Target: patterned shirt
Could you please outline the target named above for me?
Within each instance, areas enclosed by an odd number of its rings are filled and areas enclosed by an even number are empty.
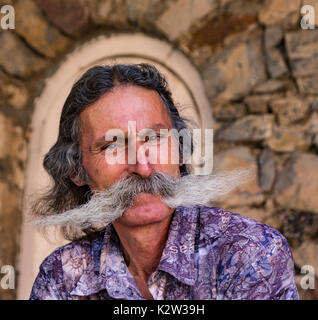
[[[171,300],[236,299],[278,299],[295,300],[299,299],[294,278],[294,265],[291,250],[285,238],[277,231],[271,227],[248,218],[216,207],[194,206],[196,207],[178,207],[174,212],[171,222],[167,241],[159,264],[148,280],[148,286],[155,299]],[[144,299],[126,265],[119,239],[111,223],[105,229],[94,237],[87,237],[58,248],[44,260],[33,286],[30,299],[117,299],[140,300]]]

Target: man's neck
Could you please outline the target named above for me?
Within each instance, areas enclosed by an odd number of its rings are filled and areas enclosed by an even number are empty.
[[[160,261],[168,236],[169,228],[172,217],[172,215],[162,221],[144,226],[129,226],[114,222],[112,222],[120,240],[124,255],[125,261],[130,272],[135,278],[137,277],[146,283],[149,277],[156,269]]]

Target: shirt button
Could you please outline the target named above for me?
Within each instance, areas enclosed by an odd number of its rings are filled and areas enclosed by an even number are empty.
[[[133,292],[131,288],[127,288],[126,291],[126,295],[130,297],[133,296]]]

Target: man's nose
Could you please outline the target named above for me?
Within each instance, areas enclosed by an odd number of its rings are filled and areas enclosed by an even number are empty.
[[[139,175],[144,178],[150,176],[153,171],[152,165],[151,164],[148,159],[148,151],[143,148],[143,146],[137,147],[136,160],[134,163],[128,163],[128,169],[129,174],[134,174]]]

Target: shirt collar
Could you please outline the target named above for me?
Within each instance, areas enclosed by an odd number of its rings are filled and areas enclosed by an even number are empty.
[[[182,282],[188,285],[194,285],[195,281],[195,240],[197,224],[198,208],[196,207],[178,207],[175,211],[174,216],[171,222],[167,242],[157,269],[167,272]],[[180,268],[180,264],[182,264],[186,268]]]
[[[95,241],[92,245],[92,255],[90,262],[75,286],[70,295],[85,296],[91,295],[100,291],[106,289],[111,296],[119,298],[125,297],[125,290],[135,282],[128,269],[125,263],[119,240],[112,224],[109,224],[105,230],[103,241]],[[194,260],[195,248],[195,240],[197,224],[198,211],[198,207],[177,207],[174,213],[169,229],[168,238],[160,261],[157,270],[165,271],[180,281],[188,285],[194,285],[195,281],[195,264]],[[180,261],[187,268],[180,268]]]

